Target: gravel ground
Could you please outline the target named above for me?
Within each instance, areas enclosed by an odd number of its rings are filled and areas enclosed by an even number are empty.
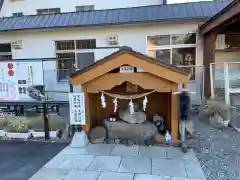
[[[195,124],[196,134],[198,138],[199,142],[199,147],[196,151],[197,157],[198,157],[204,172],[208,180],[240,180],[240,134],[231,128],[228,128],[221,130],[214,128],[208,124],[203,122],[199,122],[195,117]]]

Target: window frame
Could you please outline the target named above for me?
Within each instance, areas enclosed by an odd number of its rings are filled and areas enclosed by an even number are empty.
[[[197,32],[188,32],[187,34],[195,34],[196,36],[196,43],[194,44],[172,44],[172,36],[175,35],[185,34],[187,33],[183,33],[179,32],[180,33],[175,32],[177,33],[161,34],[155,34],[147,35],[146,38],[147,51],[146,54],[149,54],[149,51],[163,50],[166,49],[170,50],[170,64],[172,64],[172,59],[173,55],[172,50],[178,48],[195,48],[195,64],[186,66],[182,65],[178,65],[177,67],[184,68],[184,67],[189,68],[194,68],[199,66],[197,66],[198,58],[197,46],[198,44],[198,36]],[[149,47],[148,40],[149,37],[154,36],[160,36],[158,35],[162,36],[160,35],[165,36],[163,35],[169,36],[170,34],[170,45],[165,45],[153,46]],[[196,76],[195,74],[194,79],[189,80],[190,82],[192,81],[196,81]],[[195,70],[194,69],[196,75],[196,68]]]
[[[72,65],[72,67],[75,63],[75,58],[76,54],[73,52],[56,52],[56,66],[57,78],[57,82],[68,82],[68,78],[61,79],[59,75],[60,71],[66,70],[67,71],[68,71],[68,67],[67,69],[59,69],[59,64],[61,60],[61,62],[66,61],[73,60],[74,61]],[[72,59],[70,58],[72,57],[66,58],[59,58],[57,55],[60,54],[74,54],[74,58]]]
[[[73,40],[69,39],[69,40],[57,40],[53,41],[55,42],[55,47],[56,63],[56,71],[58,72],[58,61],[57,54],[66,53],[73,53],[75,54],[74,59],[74,63],[72,64],[73,68],[75,68],[77,71],[76,67],[78,67],[77,64],[78,63],[77,60],[77,53],[86,53],[90,52],[94,53],[94,58],[95,56],[95,51],[94,51],[97,47],[96,47],[93,49],[77,49],[77,41],[80,40],[95,40],[96,43],[96,39],[81,39]],[[64,50],[57,50],[57,42],[61,42],[62,41],[62,42],[67,41],[74,41],[74,49]],[[57,74],[57,82],[66,82],[64,83],[68,82],[68,81],[67,77],[66,79],[59,79],[58,73]],[[96,61],[95,58],[94,61]],[[97,46],[97,42],[96,45]],[[67,62],[67,59],[66,60]]]
[[[75,40],[75,49],[78,50],[83,50],[96,49],[97,45],[96,39],[78,39],[80,40]],[[92,41],[94,42],[94,47],[86,48],[78,48],[78,44],[76,43],[79,41]],[[90,42],[90,46],[91,45],[93,44]]]

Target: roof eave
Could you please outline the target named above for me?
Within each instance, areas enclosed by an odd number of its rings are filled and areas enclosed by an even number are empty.
[[[80,25],[60,26],[51,27],[33,28],[26,28],[16,29],[0,30],[0,32],[14,32],[18,31],[35,30],[52,29],[60,29],[67,28],[90,27],[98,27],[113,26],[117,26],[122,25],[120,26],[129,25],[143,24],[160,23],[167,22],[172,23],[170,22],[185,21],[205,21],[209,19],[211,17],[192,17],[188,18],[182,18],[166,19],[155,20],[141,21],[123,22],[117,23],[99,24]]]
[[[216,20],[232,8],[237,4],[240,3],[240,0],[235,0],[233,1],[223,9],[215,15],[209,19],[209,20],[199,27],[199,30],[200,34],[203,34],[201,35],[205,34],[211,30],[210,28],[210,30],[206,28],[212,23],[212,22]]]
[[[120,49],[120,50],[113,53],[94,63],[89,66],[82,69],[70,75],[70,78],[73,78],[78,76],[82,74],[95,67],[105,63],[105,62],[110,60],[114,58],[116,56],[120,55],[124,53],[128,53],[141,59],[149,60],[149,61],[153,62],[157,65],[161,66],[173,71],[177,72],[186,76],[190,75],[189,74],[189,72],[183,69],[181,69],[173,65],[166,63],[162,61],[160,62],[156,59],[149,56],[133,50],[129,47],[123,47],[123,49]]]

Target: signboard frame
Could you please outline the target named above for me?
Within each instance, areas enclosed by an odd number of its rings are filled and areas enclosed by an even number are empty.
[[[69,93],[69,104],[70,120],[70,124],[73,125],[85,125],[86,123],[86,119],[85,104],[85,100],[84,93],[82,92],[80,93]]]

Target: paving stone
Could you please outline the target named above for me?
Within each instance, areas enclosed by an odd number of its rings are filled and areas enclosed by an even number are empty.
[[[102,172],[99,177],[98,180],[133,180],[134,174],[130,173],[125,173],[109,172]]]
[[[112,150],[114,146],[111,144],[88,144],[86,147],[82,148],[73,148],[69,146],[65,148],[61,153],[60,151],[60,154],[67,155],[76,155],[81,154],[98,155],[110,155],[110,153]]]
[[[139,153],[140,156],[149,157],[153,157],[166,158],[167,154],[166,153],[166,149],[165,147],[153,146],[140,146]]]
[[[29,179],[30,180],[61,180],[68,174],[69,170],[65,169],[60,169],[46,168],[42,168],[41,170],[37,172],[34,176]]]
[[[189,178],[195,178],[204,179],[205,177],[205,175],[201,167],[199,162],[193,161],[184,161],[187,174]]]
[[[97,180],[98,176],[99,178],[100,172],[87,171],[71,170],[64,179],[65,180],[81,180],[79,179],[86,180]]]
[[[179,159],[183,158],[184,154],[181,150],[181,148],[175,147],[166,147],[167,155],[168,159],[169,158],[177,159],[175,158]]]
[[[198,163],[199,162],[198,158],[197,158],[195,153],[194,153],[193,149],[189,149],[187,153],[183,155],[183,159],[184,161],[197,162]]]
[[[164,177],[155,175],[141,174],[137,174],[134,176],[134,180],[171,180],[169,176],[169,179],[167,179]]]
[[[116,144],[111,153],[111,155],[126,156],[130,156],[134,155],[132,156],[136,155],[134,156],[138,155],[139,151],[139,146],[135,145],[133,146],[129,146],[118,144],[117,146]]]
[[[206,179],[202,179],[188,178],[176,177],[172,177],[172,179],[170,180],[204,180]]]
[[[56,174],[52,172],[44,172],[46,177],[43,178],[43,172],[39,172],[40,179],[36,177],[30,180],[53,180],[57,179],[62,180],[65,174],[67,177],[63,180],[73,180],[80,177],[87,180],[94,180],[99,177],[97,180],[119,179],[123,180],[123,179],[136,180],[176,180],[170,178],[170,176],[175,177],[189,178],[188,180],[196,180],[193,178],[204,178],[204,175],[197,158],[195,154],[191,149],[184,155],[179,148],[149,146],[151,147],[137,146],[130,147],[123,145],[116,145],[116,146],[105,144],[90,144],[84,148],[66,148],[45,165],[47,168],[55,170]],[[118,154],[122,156],[108,155],[110,154]],[[85,175],[83,175],[83,170],[87,170]],[[68,170],[71,172],[67,175]],[[186,180],[184,179],[175,179],[178,180]],[[58,171],[61,172],[59,176]],[[136,173],[134,177],[132,174]],[[103,171],[104,173],[98,174]]]
[[[46,168],[58,168],[63,162],[72,157],[72,155],[67,155],[59,154],[56,156],[46,164],[43,166]]]
[[[187,177],[186,170],[185,172],[185,167],[183,161],[179,159],[167,159],[153,158],[152,161],[152,174],[157,175],[170,176],[183,177]]]
[[[73,148],[69,146],[65,148],[60,152],[60,154],[67,155],[71,155],[84,154],[85,150],[85,148]]]
[[[96,155],[110,155],[110,154],[112,151],[114,146],[111,144],[89,144],[83,149],[83,153],[85,154]]]
[[[87,170],[92,171],[117,171],[119,167],[122,157],[116,156],[96,156],[87,169]]]
[[[68,169],[73,169],[86,170],[87,168],[93,160],[95,156],[89,155],[73,155],[59,165],[59,168]]]
[[[127,157],[123,157],[121,162],[120,167],[118,172],[123,172],[136,173],[147,174],[151,174],[151,158],[146,157],[134,156],[131,156]]]

